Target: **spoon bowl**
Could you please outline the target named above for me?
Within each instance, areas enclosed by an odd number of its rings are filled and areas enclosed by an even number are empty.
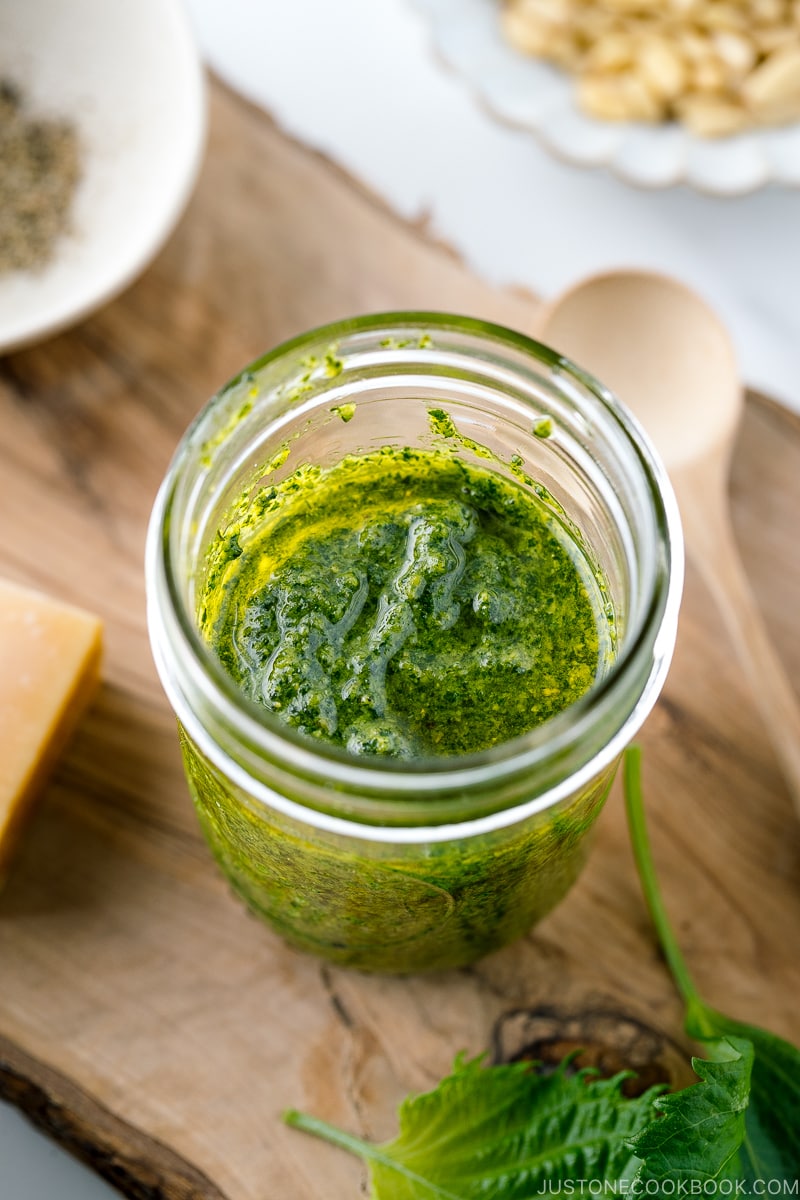
[[[703,577],[717,605],[749,682],[800,817],[800,706],[769,637],[741,565],[730,521],[728,483],[731,453],[744,402],[733,347],[725,326],[700,297],[674,279],[648,272],[620,271],[594,276],[570,288],[543,309],[536,333],[541,339],[600,378],[635,415],[659,451],[675,488],[683,522],[687,553]]]
[[[735,356],[728,332],[715,313],[685,285],[664,276],[639,271],[599,274],[569,289],[545,309],[540,327],[544,340],[597,375],[639,419],[656,446],[669,471],[702,457],[734,435],[742,412],[742,392]]]

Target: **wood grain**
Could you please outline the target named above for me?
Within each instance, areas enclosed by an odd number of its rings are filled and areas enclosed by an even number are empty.
[[[564,1037],[582,1036],[585,1014],[621,1013],[672,1075],[680,1071],[680,1008],[655,947],[630,858],[619,794],[607,804],[587,871],[561,908],[519,943],[466,970],[403,980],[364,976],[327,966],[291,950],[242,911],[216,873],[197,829],[182,774],[172,718],[151,664],[145,631],[142,567],[144,531],[152,498],[180,433],[208,394],[263,348],[314,324],[361,311],[418,306],[466,311],[530,329],[533,301],[492,291],[320,159],[284,138],[262,115],[215,87],[209,158],[187,218],[159,260],[125,296],[68,334],[0,362],[0,571],[100,612],[108,627],[105,684],[46,794],[0,904],[0,1090],[131,1196],[151,1198],[341,1200],[360,1194],[361,1168],[344,1154],[285,1129],[278,1116],[287,1105],[306,1109],[372,1137],[392,1134],[395,1105],[408,1089],[430,1086],[460,1050],[523,1053],[531,1030],[564,1016]],[[783,784],[736,661],[699,579],[689,571],[678,653],[665,695],[644,732],[646,781],[658,866],[687,957],[710,1002],[798,1040],[800,837]],[[784,413],[752,400],[736,452],[732,489],[737,536],[760,604],[795,686],[800,679],[798,513],[800,509],[800,430]]]

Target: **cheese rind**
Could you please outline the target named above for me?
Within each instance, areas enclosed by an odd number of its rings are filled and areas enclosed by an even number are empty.
[[[97,616],[0,579],[0,886],[3,881],[31,807],[98,685],[102,643],[102,625]]]

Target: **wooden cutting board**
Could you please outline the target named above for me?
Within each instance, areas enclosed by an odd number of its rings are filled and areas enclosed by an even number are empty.
[[[554,1053],[573,1043],[605,1046],[604,1055],[686,1077],[680,1007],[655,947],[636,881],[617,791],[605,809],[588,869],[563,905],[528,937],[470,969],[406,980],[359,976],[293,952],[242,910],[217,874],[201,839],[184,784],[172,718],[152,666],[145,631],[142,562],[145,525],[154,494],[180,433],[209,393],[264,348],[317,323],[363,311],[417,306],[464,311],[531,328],[534,301],[491,291],[421,230],[406,226],[321,158],[289,141],[262,115],[215,87],[209,158],[186,220],[158,261],[125,296],[68,334],[0,362],[0,572],[101,612],[107,627],[105,683],[47,793],[0,905],[0,1092],[132,1197],[216,1200],[346,1200],[359,1194],[362,1168],[346,1155],[283,1127],[279,1113],[298,1106],[372,1137],[392,1135],[395,1105],[408,1090],[432,1086],[459,1050]],[[707,596],[690,569],[676,661],[664,696],[643,734],[648,800],[657,857],[670,910],[701,989],[718,1006],[799,1040],[800,831],[742,676]],[[800,679],[800,552],[800,422],[751,397],[735,460],[732,501],[744,559],[778,647],[796,684]]]

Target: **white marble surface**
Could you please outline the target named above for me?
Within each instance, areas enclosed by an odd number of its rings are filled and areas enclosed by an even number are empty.
[[[21,1115],[9,1105],[0,1102],[0,1197],[4,1200],[119,1200],[120,1193],[113,1189],[51,1141],[35,1131]]]
[[[268,109],[288,132],[327,153],[376,190],[407,218],[428,214],[433,234],[444,237],[484,276],[499,283],[519,284],[549,295],[581,274],[608,266],[639,265],[670,271],[698,287],[718,306],[734,331],[746,380],[800,410],[800,194],[775,188],[739,199],[717,200],[681,189],[656,193],[639,192],[600,172],[579,170],[552,161],[530,136],[498,126],[482,112],[460,80],[442,70],[432,57],[426,24],[405,0],[188,0],[192,16],[208,60],[225,79]],[[31,1129],[10,1107],[0,1104],[0,1195],[6,1200],[106,1200],[118,1194]]]
[[[552,160],[530,135],[501,127],[483,112],[461,80],[445,71],[431,53],[430,30],[408,0],[187,0],[207,60],[221,76],[269,111],[287,131],[333,157],[411,219],[429,213],[432,231],[452,244],[480,274],[498,283],[519,284],[546,296],[587,272],[611,266],[645,266],[671,272],[697,287],[716,305],[733,329],[745,379],[800,410],[800,192],[771,188],[742,198],[716,199],[681,188],[657,192],[638,191],[603,172],[570,167]]]

